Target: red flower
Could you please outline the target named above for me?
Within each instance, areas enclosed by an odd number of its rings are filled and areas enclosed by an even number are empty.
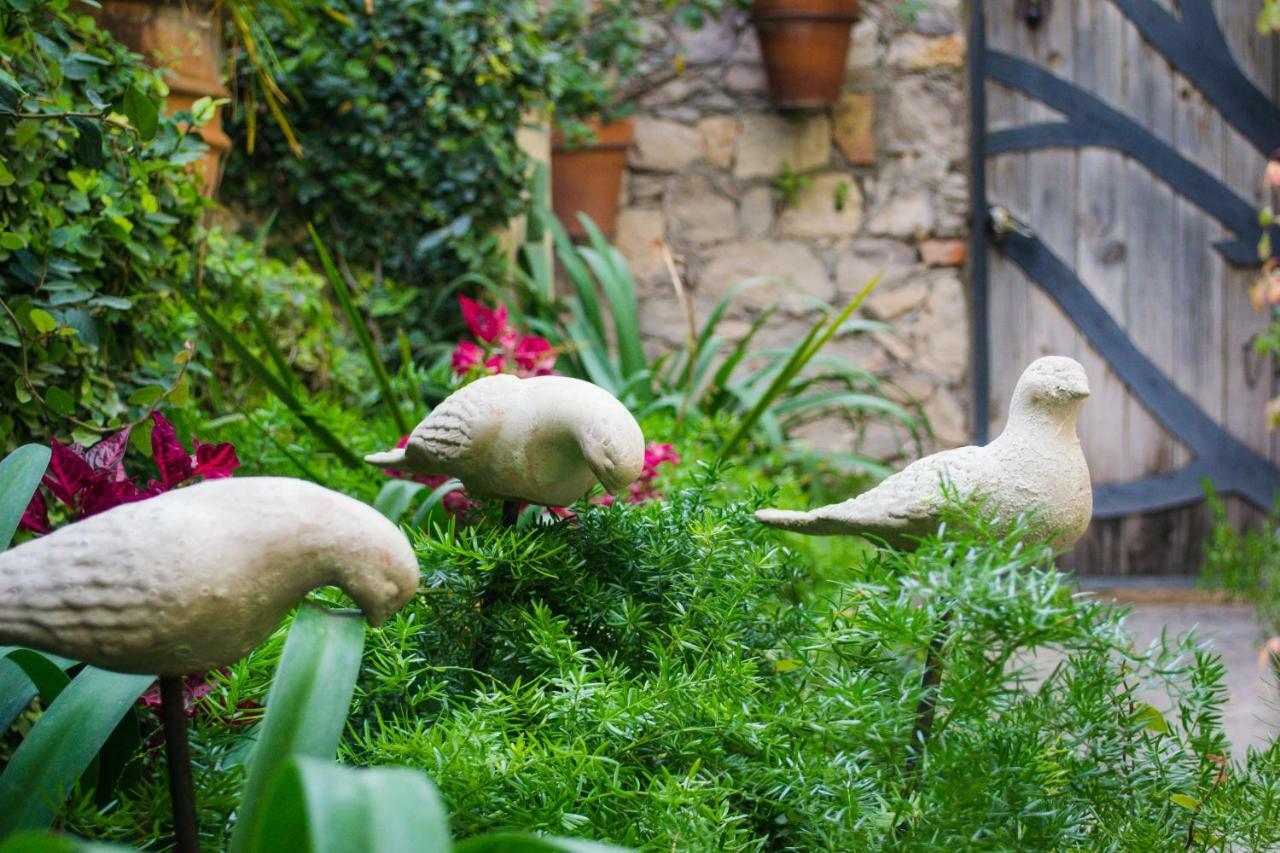
[[[151,414],[153,426],[151,438],[153,457],[160,479],[149,481],[144,489],[128,477],[123,461],[131,429],[126,428],[85,450],[77,444],[63,445],[55,438],[51,442],[51,460],[41,483],[65,506],[73,520],[88,517],[120,505],[154,496],[198,478],[211,479],[229,476],[240,466],[234,448],[230,443],[208,445],[195,440],[195,455],[188,454],[178,439],[171,423],[157,412]],[[46,499],[38,490],[33,496],[20,523],[22,529],[42,534],[50,531]]]
[[[471,331],[477,338],[486,343],[495,343],[506,332],[513,332],[508,325],[508,315],[504,304],[499,303],[496,309],[491,309],[465,296],[460,296],[459,301],[465,322]]]
[[[544,338],[536,336],[522,338],[517,344],[513,355],[518,369],[532,375],[545,375],[550,373],[556,357],[550,343]]]
[[[454,373],[461,376],[467,374],[474,366],[480,362],[484,351],[476,344],[470,341],[460,341],[453,351],[451,362]]]
[[[466,324],[478,341],[460,341],[452,352],[451,365],[456,376],[468,376],[481,364],[485,374],[512,372],[522,377],[552,374],[556,356],[551,344],[544,338],[537,336],[522,336],[508,321],[508,311],[502,303],[491,309],[474,300],[460,296],[459,301]]]

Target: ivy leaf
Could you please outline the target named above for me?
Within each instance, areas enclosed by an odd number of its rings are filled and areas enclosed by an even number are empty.
[[[127,401],[130,405],[149,406],[159,400],[163,395],[165,390],[162,386],[156,385],[149,385],[138,389],[129,396]]]
[[[29,318],[32,325],[38,334],[47,334],[53,332],[57,327],[57,321],[52,315],[42,309],[34,308],[29,313]]]
[[[0,68],[0,104],[10,110],[17,111],[25,92],[14,77]]]
[[[14,132],[14,140],[18,149],[26,145],[35,137],[39,130],[39,122],[33,119],[26,119],[16,124]]]
[[[58,414],[68,416],[74,413],[75,407],[75,401],[71,394],[57,386],[50,386],[45,393],[45,400],[49,408]]]
[[[103,152],[103,143],[101,131],[96,122],[80,117],[74,117],[68,120],[78,133],[74,148],[75,155],[78,161],[91,168],[97,169],[102,167],[105,163]]]
[[[158,110],[154,102],[135,86],[130,86],[126,91],[123,104],[124,111],[130,122],[139,133],[143,141],[149,141],[154,138],[158,125]]]

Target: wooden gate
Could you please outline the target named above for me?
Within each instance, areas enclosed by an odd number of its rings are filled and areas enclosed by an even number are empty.
[[[1069,354],[1084,363],[1093,389],[1079,428],[1095,483],[1095,523],[1068,561],[1083,574],[1175,574],[1195,571],[1206,526],[1201,481],[1207,478],[1230,499],[1237,520],[1268,507],[1280,490],[1277,447],[1265,427],[1264,408],[1274,389],[1272,365],[1253,354],[1251,343],[1267,322],[1250,304],[1247,287],[1256,271],[1257,210],[1264,202],[1264,155],[1280,145],[1280,112],[1275,107],[1280,46],[1255,30],[1257,0],[972,0],[971,61],[974,225],[971,251],[976,440],[984,441],[1002,427],[1010,392],[1024,364],[1043,354]]]

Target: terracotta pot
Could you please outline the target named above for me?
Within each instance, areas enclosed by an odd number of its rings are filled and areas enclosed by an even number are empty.
[[[788,108],[821,107],[835,102],[840,96],[852,26],[859,17],[859,0],[756,0],[751,7],[751,19],[756,28],[764,60],[771,98],[777,106]]]
[[[142,55],[149,64],[166,69],[165,80],[171,91],[166,103],[169,113],[187,109],[200,97],[226,98],[229,94],[222,82],[223,59],[221,22],[216,4],[207,0],[182,0],[178,3],[159,0],[101,0],[101,10],[91,10],[100,24],[130,49]],[[232,143],[221,126],[220,110],[200,131],[210,151],[193,167],[203,180],[204,194],[211,196],[215,193],[220,173],[219,162]]]
[[[587,236],[578,218],[578,213],[586,213],[605,234],[611,234],[615,226],[628,150],[634,139],[634,122],[628,118],[605,124],[589,122],[596,134],[596,142],[574,147],[566,145],[563,134],[558,130],[552,136],[551,174],[552,178],[552,201],[554,212],[569,234],[577,240]]]

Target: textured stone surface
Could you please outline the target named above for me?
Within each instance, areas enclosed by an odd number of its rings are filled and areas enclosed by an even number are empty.
[[[915,539],[934,530],[947,503],[942,487],[944,480],[959,494],[990,498],[995,505],[997,524],[1011,522],[1021,514],[1034,511],[1042,520],[1055,548],[1066,549],[1086,531],[1092,513],[1092,493],[1089,471],[1075,428],[1079,411],[1090,391],[1082,365],[1067,357],[1049,357],[1036,360],[1023,373],[1014,392],[1007,425],[1003,433],[986,447],[962,447],[925,457],[853,499],[806,512],[762,509],[756,516],[765,525],[812,535],[873,535],[899,548],[912,549]]]
[[[737,234],[737,208],[732,199],[718,192],[706,178],[699,175],[693,175],[678,179],[670,184],[664,203],[673,233],[677,235],[682,244],[701,245],[734,239]]]
[[[833,133],[835,145],[852,165],[870,165],[876,162],[876,146],[874,126],[875,116],[875,98],[873,94],[863,93],[847,93],[834,105],[832,113]]]
[[[798,172],[805,172],[826,164],[830,156],[831,140],[831,123],[826,115],[815,113],[792,117],[786,117],[773,113],[753,113],[742,116],[733,175],[738,178],[771,177],[782,171],[785,163]]]
[[[878,320],[891,321],[916,308],[924,302],[929,293],[928,284],[920,277],[897,282],[878,284],[869,296],[864,304],[866,312]]]
[[[697,279],[696,291],[699,296],[717,300],[744,279],[760,276],[774,277],[779,281],[751,288],[740,297],[739,306],[764,308],[780,302],[787,307],[803,311],[812,308],[812,303],[802,298],[801,293],[829,301],[834,295],[834,287],[822,263],[805,244],[797,241],[783,241],[768,243],[753,241],[738,241],[717,246],[708,252],[708,263]]]
[[[969,434],[965,410],[955,394],[945,389],[938,389],[924,405],[923,410],[928,420],[937,444],[943,447],[956,447],[964,445],[969,439]]]
[[[643,464],[644,438],[632,414],[607,391],[589,382],[560,376],[541,376],[521,379],[505,373],[476,380],[448,396],[413,430],[405,447],[364,457],[368,464],[419,475],[446,475],[460,479],[470,495],[552,506],[569,506],[598,481],[613,494],[624,489],[639,476]]]
[[[728,168],[732,166],[738,130],[738,122],[733,116],[711,116],[701,120],[697,126],[702,142],[703,156],[710,165],[720,168]]]
[[[701,138],[696,130],[672,120],[639,116],[635,123],[635,143],[632,149],[630,163],[634,168],[652,171],[677,171],[691,164],[701,156],[702,150]]]
[[[960,161],[966,154],[967,121],[961,84],[956,81],[910,76],[894,82],[887,100],[888,106],[883,139],[887,148],[895,152],[933,152],[949,161]]]
[[[934,213],[930,198],[926,191],[922,189],[903,195],[892,195],[871,211],[868,227],[869,232],[876,235],[884,235],[900,237],[914,237],[928,233],[934,224]]]
[[[666,220],[661,211],[645,209],[627,208],[619,212],[614,239],[615,245],[625,258],[633,275],[638,281],[656,278],[666,273],[660,246],[665,234]]]
[[[906,33],[895,39],[889,47],[887,62],[891,67],[914,71],[928,70],[941,66],[962,67],[965,59],[965,42],[958,33],[943,36],[931,37],[913,33]]]
[[[787,236],[817,238],[826,237],[852,236],[860,229],[862,218],[862,204],[861,191],[851,174],[831,173],[813,177],[811,184],[800,192],[794,202],[782,211],[779,221],[780,231]]]
[[[271,477],[246,477],[208,481],[110,509],[0,554],[0,643],[28,646],[115,671],[149,675],[188,675],[235,663],[263,641],[308,591],[321,586],[338,586],[362,608],[372,625],[381,624],[417,592],[420,573],[414,551],[399,528],[367,504],[303,480]]]
[[[626,208],[648,212],[624,215],[619,234],[642,291],[641,325],[655,355],[683,342],[685,321],[655,252],[645,248],[661,228],[703,313],[738,280],[764,273],[793,279],[799,291],[764,286],[751,292],[719,329],[726,336],[747,334],[753,312],[780,300],[784,310],[774,313],[754,343],[761,347],[791,345],[814,318],[800,291],[843,304],[879,273],[883,278],[862,313],[893,325],[895,332],[877,331],[829,343],[829,353],[881,375],[907,399],[929,404],[949,439],[963,429],[955,411],[968,405],[961,389],[969,373],[967,308],[960,276],[968,227],[967,142],[964,53],[965,13],[960,0],[927,0],[909,22],[900,13],[898,0],[863,0],[862,19],[853,27],[841,100],[825,110],[780,111],[770,105],[758,39],[741,9],[726,10],[724,22],[691,33],[652,18],[643,65],[657,79],[682,66],[683,72],[640,99],[639,117],[668,123],[645,129],[669,131],[672,138],[646,145],[627,180]],[[772,185],[785,163],[816,183],[783,209]],[[875,415],[866,440],[896,455],[909,438],[902,429]],[[834,187],[847,178],[854,207],[834,211]],[[835,428],[831,422],[812,428],[815,436]],[[857,439],[844,435],[839,446],[851,450]]]
[[[772,227],[774,212],[774,203],[772,191],[766,187],[753,187],[745,192],[740,203],[740,218],[743,235],[749,237],[764,237]]]
[[[923,241],[920,246],[921,258],[925,265],[933,267],[944,266],[960,266],[965,262],[967,255],[967,242],[959,239],[935,239]]]

